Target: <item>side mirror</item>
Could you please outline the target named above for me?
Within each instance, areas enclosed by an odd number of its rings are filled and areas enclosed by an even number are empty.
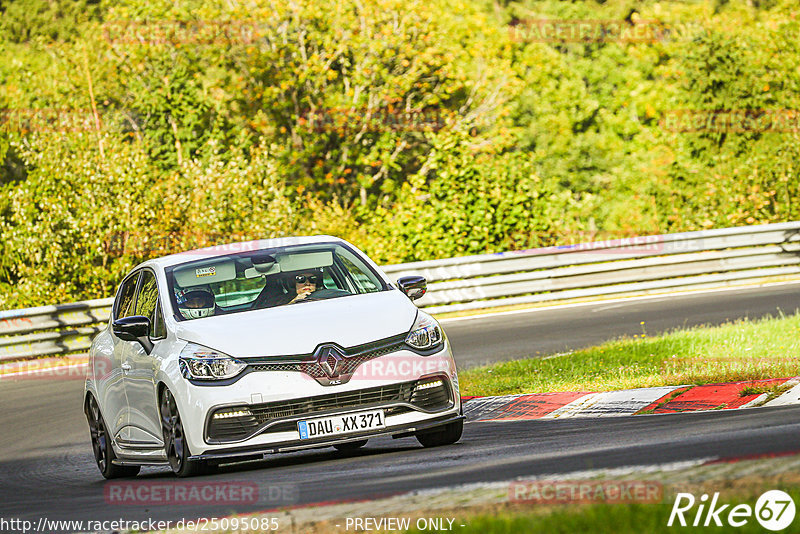
[[[413,301],[423,296],[427,290],[427,283],[425,277],[413,275],[415,276],[409,276],[401,277],[397,282],[401,291],[407,295],[407,297]]]
[[[112,324],[112,330],[115,335],[122,340],[139,342],[145,350],[147,354],[150,354],[154,346],[149,336],[150,328],[150,320],[144,316],[130,316],[116,320]]]

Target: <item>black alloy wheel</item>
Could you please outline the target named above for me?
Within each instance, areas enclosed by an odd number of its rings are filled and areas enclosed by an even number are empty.
[[[189,459],[190,455],[187,442],[175,399],[169,390],[164,387],[160,396],[160,410],[162,425],[162,430],[166,455],[173,473],[179,477],[191,476],[200,472],[201,462]]]
[[[140,471],[140,466],[123,466],[115,464],[116,457],[100,410],[94,397],[90,395],[87,400],[85,410],[89,427],[93,451],[96,463],[103,477],[109,479],[124,477],[135,477]]]

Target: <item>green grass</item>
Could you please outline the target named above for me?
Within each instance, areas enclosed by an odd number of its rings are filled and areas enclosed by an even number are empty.
[[[642,333],[632,338],[624,338],[598,346],[555,357],[537,358],[534,353],[530,359],[506,362],[467,370],[460,374],[461,395],[495,395],[536,392],[573,391],[604,391],[642,387],[754,380],[800,376],[800,315],[787,317],[729,323],[716,327],[694,328],[651,337],[646,334],[646,324],[641,323]]]
[[[466,525],[456,529],[459,534],[469,534],[473,533],[492,534],[545,533],[551,534],[598,533],[618,534],[629,533],[650,533],[667,530],[659,527],[665,526],[670,510],[669,505],[657,504],[636,504],[614,505],[603,504],[584,506],[563,506],[548,513],[533,511],[517,513],[503,512],[495,516],[483,515],[456,520],[453,524]]]

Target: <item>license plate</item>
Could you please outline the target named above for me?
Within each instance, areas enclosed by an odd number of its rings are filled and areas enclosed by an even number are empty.
[[[385,427],[385,419],[383,410],[368,411],[320,418],[298,421],[298,429],[301,439],[308,439],[320,437],[344,434],[368,430],[383,428]]]

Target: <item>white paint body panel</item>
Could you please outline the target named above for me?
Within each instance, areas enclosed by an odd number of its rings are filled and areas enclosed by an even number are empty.
[[[237,358],[305,354],[311,353],[319,344],[332,342],[344,347],[350,347],[408,332],[415,320],[417,309],[401,291],[392,290],[380,292],[237,313],[225,316],[211,317],[176,323],[176,336],[220,351]]]

